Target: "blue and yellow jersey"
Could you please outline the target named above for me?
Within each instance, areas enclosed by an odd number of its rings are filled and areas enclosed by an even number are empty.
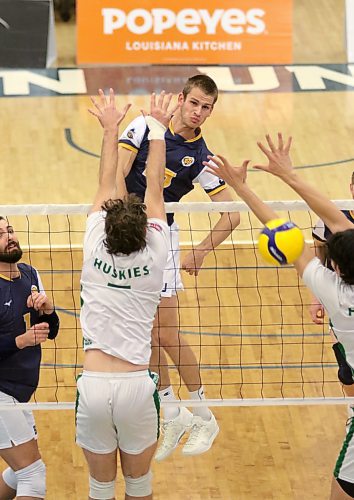
[[[29,265],[21,263],[17,265],[21,274],[18,278],[10,279],[0,273],[0,391],[12,396],[21,402],[27,402],[30,398],[38,385],[41,355],[41,344],[18,349],[16,343],[16,337],[24,333],[31,326],[43,320],[39,312],[27,306],[27,300],[32,291],[44,291],[40,278],[36,269]]]
[[[313,229],[312,234],[313,238],[320,242],[325,243],[329,239],[332,234],[331,230],[327,227],[320,218]],[[348,220],[354,224],[354,211],[350,210],[341,210]],[[333,268],[327,258],[324,265],[333,271]]]
[[[199,129],[195,138],[187,140],[178,134],[174,134],[171,124],[165,134],[166,148],[165,180],[164,189],[164,198],[166,202],[177,202],[185,195],[194,189],[194,184],[198,182],[209,196],[217,193],[226,187],[225,182],[207,171],[202,162],[207,160],[207,156],[213,154],[208,149]],[[119,139],[119,146],[129,149],[137,154],[129,174],[126,179],[128,193],[135,193],[143,199],[146,187],[145,171],[149,145],[148,136],[149,131],[144,118],[139,116],[129,124]],[[170,226],[173,221],[173,214],[168,214],[168,222]]]

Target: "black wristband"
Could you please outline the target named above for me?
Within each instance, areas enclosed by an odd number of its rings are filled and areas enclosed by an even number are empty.
[[[60,321],[58,316],[55,310],[50,314],[45,314],[45,313],[41,316],[40,317],[38,322],[47,322],[49,326],[49,333],[48,337],[49,339],[53,339],[57,336],[59,329]]]

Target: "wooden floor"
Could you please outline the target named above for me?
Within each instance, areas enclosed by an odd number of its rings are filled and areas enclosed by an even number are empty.
[[[228,252],[218,255],[218,275],[220,294],[216,297],[209,285],[215,281],[215,257],[209,256],[198,282],[198,289],[205,289],[198,299],[207,314],[200,320],[192,306],[197,302],[194,280],[185,276],[186,291],[180,299],[183,312],[181,329],[201,360],[203,378],[209,397],[229,398],[340,395],[340,389],[335,380],[334,362],[325,332],[313,326],[301,306],[309,301],[307,291],[298,288],[295,273],[284,269],[281,277],[254,261],[254,252],[243,249],[237,255],[242,272],[237,276],[239,295],[233,293],[235,254]],[[214,408],[221,430],[213,447],[207,454],[193,458],[182,457],[180,446],[166,462],[153,465],[156,500],[205,499],[234,500],[322,500],[328,497],[332,470],[345,433],[346,408],[342,406]],[[333,199],[349,198],[349,184],[354,165],[354,152],[354,93],[348,90],[331,92],[223,93],[202,132],[210,148],[240,162],[246,158],[257,162],[262,159],[255,143],[267,132],[275,133],[279,130],[294,136],[293,159],[297,166],[307,166],[300,173]],[[90,203],[96,187],[98,160],[69,146],[63,129],[70,128],[77,145],[96,154],[100,149],[100,129],[88,112],[88,96],[1,98],[1,153],[3,172],[0,193],[1,204],[70,203]],[[61,309],[62,330],[55,349],[45,349],[38,400],[73,401],[75,393],[75,377],[81,362],[81,335],[78,322],[81,251],[67,252],[63,250],[49,254],[45,251],[25,255],[41,272],[47,290],[53,290],[56,303]],[[47,466],[48,500],[87,499],[87,469],[81,453],[74,443],[74,415],[72,411],[36,411],[36,419],[42,453]],[[294,1],[294,63],[345,63],[344,40],[344,0]],[[250,183],[264,200],[295,199],[295,195],[279,181],[258,172],[249,172]],[[69,233],[67,221],[51,219],[51,229],[57,231],[53,245],[73,245],[81,241],[84,217],[71,220]],[[74,66],[74,24],[58,24],[59,66]],[[122,95],[118,97],[120,104],[132,102],[133,106],[126,123],[147,103],[147,95]],[[294,285],[282,296],[282,310],[275,292],[280,280]],[[284,332],[277,327],[280,313],[287,314],[286,322],[293,325]],[[190,201],[205,200],[202,191],[197,189],[185,198]],[[12,221],[21,231],[26,231],[26,221],[17,217]],[[242,360],[240,345],[240,310],[243,314]],[[35,235],[31,245],[43,245],[43,235]],[[117,489],[117,498],[123,498],[121,480]],[[255,291],[255,280],[263,293],[260,299]],[[173,381],[179,390],[178,375],[173,371]],[[319,360],[324,364],[323,374],[315,365]],[[299,336],[301,324],[305,324],[304,337]],[[262,326],[256,324],[262,310]],[[33,228],[42,223],[33,219]]]

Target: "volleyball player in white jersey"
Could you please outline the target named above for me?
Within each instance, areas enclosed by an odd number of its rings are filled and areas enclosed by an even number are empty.
[[[324,221],[333,234],[327,243],[328,257],[332,261],[333,270],[329,269],[321,263],[307,244],[301,256],[294,264],[297,271],[307,286],[318,299],[326,310],[330,318],[334,333],[340,345],[344,358],[352,370],[352,375],[354,368],[354,226],[340,210],[319,191],[313,188],[298,177],[293,169],[289,153],[291,142],[290,137],[285,145],[281,134],[278,134],[278,146],[274,144],[269,135],[266,135],[269,149],[259,142],[258,145],[269,161],[267,165],[255,165],[255,167],[273,174],[280,178],[297,192],[307,203],[312,210]],[[225,158],[210,157],[217,166],[209,165],[210,170],[226,181],[247,204],[263,224],[272,219],[278,218],[277,214],[267,205],[257,197],[255,193],[249,188],[246,181],[248,160],[240,167],[232,167]],[[330,500],[342,500],[354,498],[354,419],[352,419],[335,467]]]
[[[135,195],[127,195],[123,172],[117,172],[118,156],[117,146],[118,126],[125,116],[129,105],[121,111],[116,109],[112,88],[108,100],[101,89],[99,102],[92,98],[95,110],[90,112],[98,118],[104,130],[98,188],[88,219],[84,245],[84,260],[81,281],[82,293],[81,322],[84,340],[85,357],[83,375],[78,379],[77,424],[76,440],[83,449],[89,468],[89,499],[113,499],[115,495],[115,482],[117,471],[117,454],[119,450],[122,472],[125,479],[125,499],[152,499],[152,477],[150,465],[156,447],[159,429],[159,400],[155,381],[148,369],[151,352],[151,331],[161,291],[168,249],[168,233],[163,196],[165,144],[164,134],[173,111],[168,110],[172,95],[166,96],[162,93],[157,100],[152,94],[150,116],[144,116],[150,130],[149,136],[150,146],[146,170],[147,188],[143,204]]]
[[[345,394],[349,397],[354,397],[354,381],[352,375],[352,370],[346,361],[342,353],[341,346],[334,335],[330,325],[329,330],[333,343],[332,348],[336,358],[338,366],[338,380],[342,383]],[[319,219],[316,224],[312,232],[312,234],[316,250],[316,254],[324,265],[330,269],[333,269],[330,261],[327,257],[326,242],[330,237],[332,233],[322,219]],[[310,308],[310,314],[313,322],[317,324],[323,324],[325,315],[324,307],[314,295]],[[354,223],[354,210],[341,210],[348,220],[352,223]],[[349,187],[352,198],[354,198],[354,172],[352,172],[351,181]],[[349,418],[352,418],[354,413],[354,408],[352,405],[348,405],[348,414]]]

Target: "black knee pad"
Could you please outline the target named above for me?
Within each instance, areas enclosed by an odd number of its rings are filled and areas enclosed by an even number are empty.
[[[339,478],[335,478],[342,489],[349,497],[354,498],[354,483],[351,483],[347,481],[343,480]]]
[[[344,355],[341,350],[339,342],[332,345],[333,352],[334,351],[338,366],[339,367],[338,372],[338,378],[342,384],[347,385],[354,385],[353,374],[353,370],[347,362]]]

